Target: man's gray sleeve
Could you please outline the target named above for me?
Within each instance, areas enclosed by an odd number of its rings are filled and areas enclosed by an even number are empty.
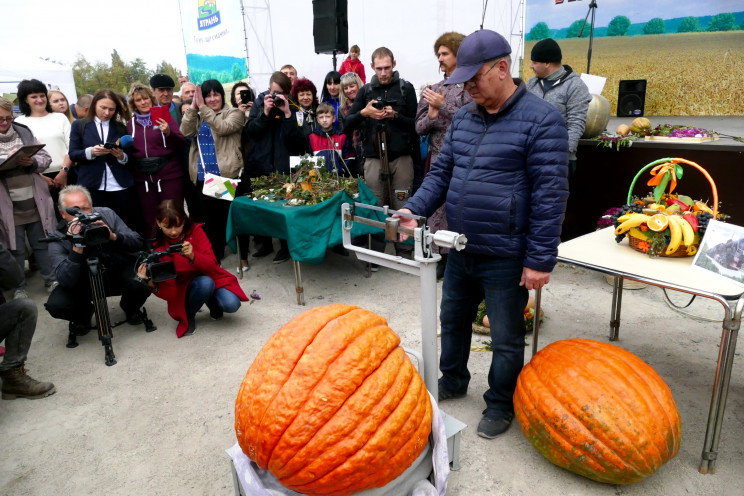
[[[579,79],[575,79],[570,92],[566,105],[566,122],[569,138],[569,154],[573,155],[577,152],[578,142],[585,130],[588,108],[592,98],[585,83]]]

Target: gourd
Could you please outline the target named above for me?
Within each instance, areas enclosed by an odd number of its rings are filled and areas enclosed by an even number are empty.
[[[647,118],[643,117],[638,117],[632,121],[630,127],[630,131],[634,134],[644,134],[645,136],[646,131],[651,130],[651,123]]]
[[[627,484],[637,482],[654,473],[678,453],[681,436],[681,421],[676,404],[668,387],[657,373],[638,357],[616,346],[591,340],[572,339],[554,342],[536,354],[520,373],[514,397],[515,415],[524,434],[533,446],[551,462],[570,471],[596,481],[613,484]]]
[[[603,96],[596,94],[592,94],[592,99],[588,105],[586,123],[582,138],[586,139],[593,138],[600,135],[605,129],[609,121],[611,108],[608,100]]]
[[[386,485],[407,469],[426,447],[431,428],[432,409],[427,388],[399,343],[401,339],[388,327],[384,318],[370,311],[349,305],[335,304],[311,309],[290,320],[271,337],[253,361],[239,390],[235,408],[235,425],[238,441],[245,454],[263,469],[267,469],[287,488],[310,496],[325,494],[344,495]]]

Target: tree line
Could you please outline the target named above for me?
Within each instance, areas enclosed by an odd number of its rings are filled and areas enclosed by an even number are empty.
[[[675,32],[682,33],[706,31],[711,32],[721,31],[744,30],[744,21],[737,27],[734,13],[721,13],[712,17],[705,28],[701,26],[698,17],[691,16],[682,19]],[[615,16],[607,26],[607,36],[625,36],[631,25],[630,19],[625,16]],[[538,22],[530,31],[527,36],[527,41],[537,41],[551,37],[551,30],[546,22]],[[650,20],[643,26],[643,34],[649,35],[666,33],[666,22],[662,19],[657,17]],[[582,38],[588,37],[590,25],[584,25],[584,18],[573,22],[568,29],[567,38],[578,38],[580,31]],[[584,27],[583,33],[580,30]]]
[[[141,57],[129,63],[123,60],[115,49],[111,55],[111,63],[97,62],[92,64],[79,54],[72,67],[74,79],[78,95],[93,94],[100,89],[108,88],[120,93],[127,93],[132,82],[140,82],[147,85],[151,76],[155,74],[166,74],[172,77],[176,85],[175,91],[179,91],[178,78],[182,75],[179,70],[165,60],[156,65],[155,71],[148,69]]]

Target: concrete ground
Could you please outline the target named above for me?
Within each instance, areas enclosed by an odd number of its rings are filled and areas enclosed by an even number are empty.
[[[270,258],[255,260],[241,283],[247,293],[257,292],[262,298],[215,323],[205,311],[198,315],[196,334],[179,340],[175,335],[175,322],[166,314],[164,302],[152,296],[145,306],[159,329],[148,335],[143,328],[124,325],[115,329],[114,347],[118,365],[105,367],[103,350],[94,332],[79,339],[79,348],[66,349],[67,325],[51,319],[42,307],[46,294],[37,273],[29,279],[29,295],[39,304],[39,323],[26,366],[34,378],[54,381],[58,393],[43,400],[0,401],[0,443],[5,454],[0,460],[0,495],[233,495],[229,461],[224,451],[235,443],[233,410],[238,388],[251,362],[268,337],[290,318],[311,307],[338,302],[360,305],[383,315],[407,347],[420,348],[419,282],[415,277],[384,268],[365,279],[363,263],[330,252],[321,266],[303,266],[307,308],[296,305],[291,263],[273,265]],[[443,403],[443,409],[468,425],[461,438],[461,470],[451,473],[447,495],[744,495],[744,374],[739,352],[734,366],[715,475],[701,475],[698,471],[721,333],[720,323],[695,321],[667,307],[660,288],[625,291],[619,345],[651,364],[671,387],[683,420],[683,436],[679,454],[654,475],[633,486],[613,486],[593,482],[552,465],[527,442],[515,421],[508,432],[493,441],[480,438],[474,433],[481,414],[490,353],[473,352],[469,363],[473,378],[467,398]],[[557,340],[579,337],[607,341],[612,289],[602,275],[559,264],[543,294],[544,321],[539,348]],[[698,299],[686,310],[697,316],[720,320],[723,314],[719,304]],[[113,321],[123,318],[114,297],[110,303]],[[676,303],[686,303],[689,296],[674,292],[671,297]],[[224,266],[233,270],[237,262],[235,255],[227,257]],[[488,338],[476,334],[474,346]],[[531,346],[526,347],[525,360],[531,356]]]

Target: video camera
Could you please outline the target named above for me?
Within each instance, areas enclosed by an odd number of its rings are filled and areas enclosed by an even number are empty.
[[[398,102],[391,100],[387,100],[383,98],[379,97],[372,101],[372,105],[375,109],[380,110],[384,109],[387,106],[392,106],[396,104]]]
[[[282,98],[277,99],[278,92],[274,92],[269,96],[273,99],[275,107],[280,108],[284,106],[285,102]]]
[[[74,206],[66,209],[67,213],[75,217],[70,223],[77,221],[81,229],[76,233],[72,234],[72,240],[75,244],[83,246],[99,246],[109,241],[110,233],[109,228],[104,225],[93,224],[102,220],[101,214],[97,212],[87,213],[81,212],[79,207]]]
[[[176,271],[174,261],[159,262],[161,258],[169,254],[182,252],[183,243],[172,244],[166,251],[155,251],[143,252],[140,259],[138,260],[137,267],[144,263],[147,269],[147,273],[154,283],[157,283],[176,278]],[[138,277],[137,281],[141,281]]]

